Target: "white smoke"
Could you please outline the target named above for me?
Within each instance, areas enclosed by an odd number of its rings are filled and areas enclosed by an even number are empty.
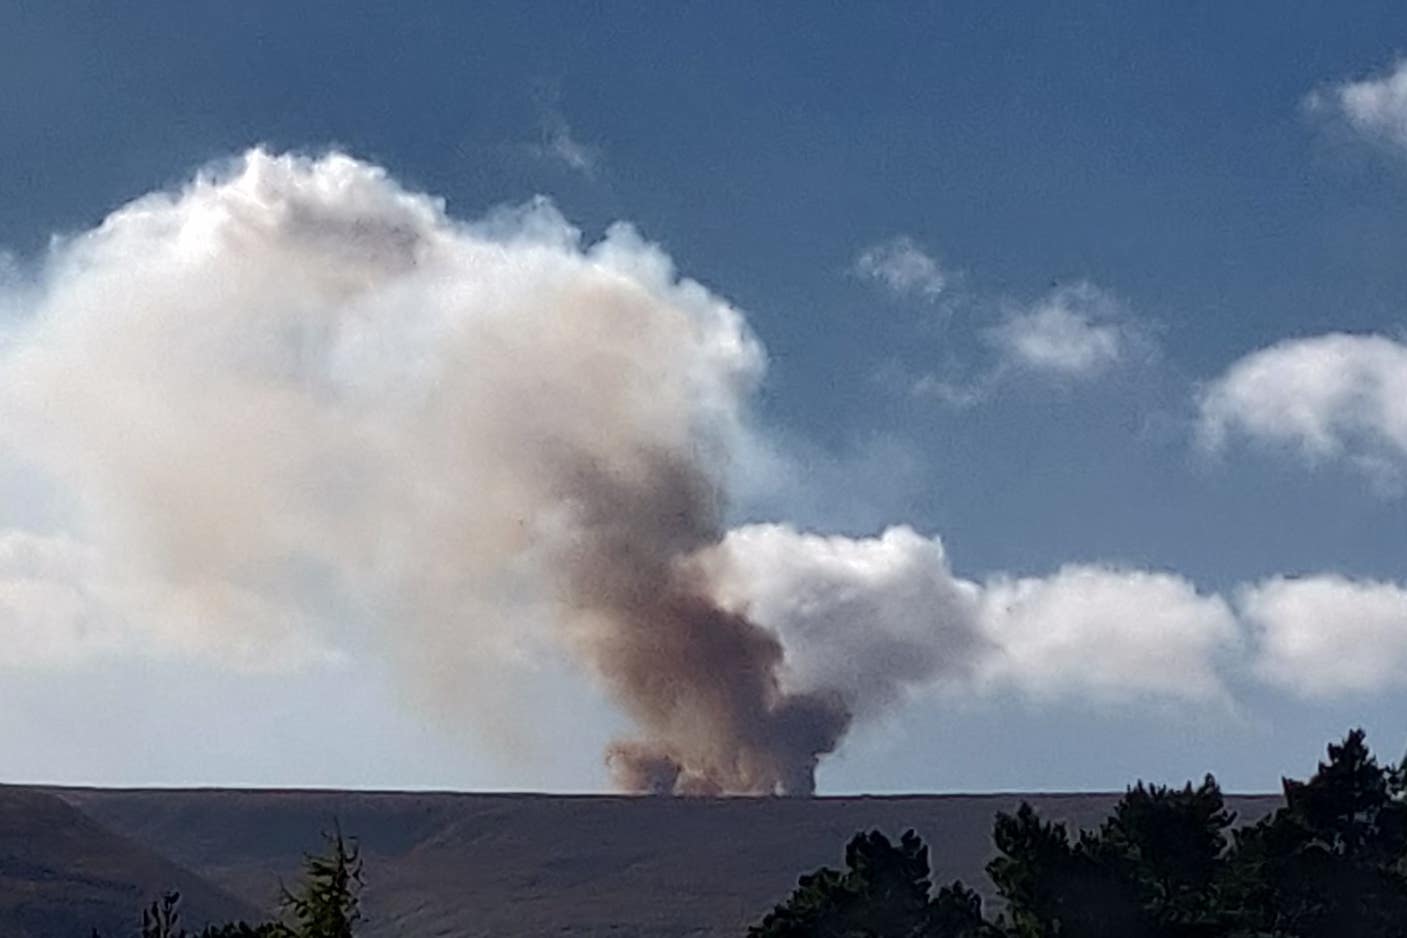
[[[402,190],[379,169],[338,154],[312,159],[254,151],[226,175],[204,174],[182,191],[143,197],[52,252],[28,315],[0,365],[0,442],[74,498],[85,560],[74,598],[45,593],[59,620],[143,621],[143,634],[256,667],[286,667],[295,655],[336,654],[349,623],[367,623],[426,695],[511,659],[529,660],[563,644],[578,651],[641,726],[653,754],[671,760],[691,785],[743,790],[806,789],[816,754],[832,747],[849,718],[826,703],[784,695],[773,674],[782,652],[772,636],[713,607],[679,562],[721,537],[722,480],[744,429],[743,405],[763,367],[763,355],[738,312],[694,282],[677,278],[668,257],[621,225],[590,246],[544,201],[467,226],[448,219],[438,201]]]

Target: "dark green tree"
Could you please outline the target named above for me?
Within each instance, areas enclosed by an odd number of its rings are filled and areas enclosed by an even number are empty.
[[[985,938],[991,930],[982,917],[980,896],[958,883],[940,889],[936,897],[930,897],[931,885],[927,847],[914,831],[907,831],[896,844],[878,831],[856,835],[846,847],[846,873],[825,867],[802,877],[792,895],[749,930],[749,938]]]
[[[293,934],[286,926],[276,922],[266,922],[255,924],[240,921],[236,922],[208,926],[199,933],[198,938],[294,938]]]
[[[335,825],[333,833],[325,834],[326,850],[323,854],[305,856],[302,882],[296,891],[283,890],[283,908],[292,934],[298,938],[351,938],[357,923],[361,921],[359,896],[362,885],[362,862],[358,845],[344,838],[339,825]]]
[[[180,893],[173,891],[164,894],[160,899],[154,900],[142,913],[141,938],[185,938],[185,931],[179,927],[179,917]]]
[[[980,894],[958,881],[941,887],[929,906],[926,934],[938,938],[1000,938],[1000,932],[984,918]]]
[[[142,915],[141,938],[190,938],[190,934],[180,924],[180,908],[181,898],[179,892],[173,891],[167,893],[144,909]],[[195,934],[195,938],[294,938],[293,933],[279,923],[269,922],[251,925],[245,922],[234,922],[217,925],[210,925]],[[92,933],[92,938],[101,938],[95,928]]]
[[[998,925],[1013,938],[1086,938],[1129,935],[1134,922],[1134,902],[1123,882],[1101,856],[1098,839],[1084,834],[1073,843],[1064,824],[1043,821],[1029,804],[1024,802],[1014,814],[998,813],[994,826],[994,844],[999,855],[987,865],[988,874],[1008,906]]]
[[[1225,809],[1223,793],[1209,774],[1196,789],[1189,783],[1181,789],[1139,784],[1129,789],[1101,828],[1095,855],[1124,885],[1124,891],[1136,899],[1142,933],[1161,938],[1195,938],[1218,935],[1222,927],[1219,890],[1233,814]]]
[[[194,938],[351,938],[356,924],[361,921],[359,896],[362,885],[362,862],[357,844],[344,838],[338,825],[333,833],[325,835],[327,849],[321,854],[305,855],[302,878],[295,889],[282,888],[282,900],[285,922],[232,922],[204,927]],[[142,910],[141,938],[193,938],[180,924],[180,894],[171,891]],[[92,938],[100,938],[95,930]]]
[[[1396,938],[1407,934],[1407,878],[1403,874],[1403,860],[1407,850],[1407,807],[1404,803],[1401,767],[1381,767],[1368,749],[1363,731],[1354,729],[1340,744],[1328,746],[1328,762],[1321,762],[1315,775],[1305,782],[1284,779],[1285,806],[1270,817],[1237,833],[1228,871],[1225,904],[1228,918],[1246,935],[1291,935],[1297,938]]]
[[[1214,780],[1209,775],[1199,787],[1170,788],[1138,784],[1128,790],[1100,829],[1072,838],[1063,824],[1043,821],[1027,803],[1014,814],[998,814],[993,838],[999,855],[988,865],[989,875],[1008,905],[1001,926],[1014,938],[1214,938],[1221,927],[1218,887],[1227,844],[1226,831],[1233,819]]]

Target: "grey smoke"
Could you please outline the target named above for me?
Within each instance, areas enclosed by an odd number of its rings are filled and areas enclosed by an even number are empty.
[[[571,472],[565,497],[578,501],[581,538],[566,551],[567,601],[576,623],[575,639],[645,734],[643,739],[614,747],[609,758],[618,780],[627,788],[705,793],[744,792],[811,793],[817,757],[835,748],[851,719],[839,698],[781,691],[778,674],[785,655],[778,639],[739,614],[722,609],[698,569],[683,562],[691,555],[720,541],[723,533],[715,484],[696,466],[668,452],[645,456],[646,470],[624,481],[582,466]]]

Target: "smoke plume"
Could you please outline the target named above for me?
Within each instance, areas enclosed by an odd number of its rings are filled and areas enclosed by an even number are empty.
[[[622,789],[656,793],[810,793],[818,759],[836,748],[854,720],[874,719],[916,691],[1010,689],[1044,698],[1074,694],[1121,702],[1144,696],[1224,700],[1216,656],[1237,641],[1229,605],[1177,576],[1071,565],[1048,577],[971,582],[954,575],[942,543],[900,526],[871,538],[819,537],[780,523],[725,529],[727,490],[741,459],[763,450],[747,412],[766,360],[740,312],[696,282],[678,277],[667,255],[621,224],[589,244],[544,199],[469,223],[452,220],[441,201],[400,188],[383,170],[340,154],[311,158],[254,151],[174,192],[153,193],[118,209],[94,229],[55,242],[41,262],[4,275],[0,340],[0,474],[26,476],[33,503],[10,506],[0,536],[0,667],[20,655],[46,666],[71,654],[203,656],[248,669],[285,669],[371,650],[402,679],[408,701],[453,724],[472,723],[499,745],[515,747],[541,715],[512,677],[568,658],[595,678],[635,727],[605,755]]]
[[[3,444],[67,497],[84,555],[103,559],[76,591],[99,606],[92,618],[142,623],[142,634],[260,668],[340,652],[348,628],[366,627],[429,702],[471,670],[567,647],[602,681],[639,730],[608,755],[621,783],[632,790],[809,793],[817,757],[835,747],[851,717],[836,693],[785,691],[781,641],[737,611],[721,608],[693,555],[720,543],[728,462],[746,428],[745,406],[765,361],[739,313],[696,283],[677,278],[667,257],[621,225],[590,246],[544,200],[470,224],[450,220],[439,201],[401,189],[378,168],[338,154],[309,158],[253,150],[225,170],[204,173],[179,192],[149,195],[118,210],[95,229],[56,243],[26,295],[27,314],[3,341]]]

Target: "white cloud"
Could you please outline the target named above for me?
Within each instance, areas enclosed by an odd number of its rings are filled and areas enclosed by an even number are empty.
[[[1399,147],[1407,147],[1407,60],[1400,60],[1388,71],[1376,76],[1356,81],[1348,81],[1312,92],[1305,100],[1310,112],[1327,113],[1340,119],[1356,132],[1371,139],[1381,140]]]
[[[953,576],[940,540],[921,536],[908,527],[893,527],[874,538],[853,538],[802,533],[787,525],[751,525],[731,531],[710,558],[720,601],[778,633],[787,649],[787,679],[797,691],[839,690],[857,715],[871,715],[902,696],[906,690],[940,682],[967,682],[988,647],[977,616],[979,587]]]
[[[1258,643],[1254,668],[1261,678],[1299,696],[1330,697],[1407,687],[1407,589],[1398,584],[1369,580],[1353,580],[1333,573],[1297,578],[1275,577],[1241,589],[1236,605]]]
[[[1300,578],[1274,577],[1235,588],[1230,601],[1174,573],[1085,564],[1068,565],[1048,575],[970,580],[955,574],[942,542],[900,525],[865,539],[807,534],[786,525],[749,525],[735,530],[703,557],[725,607],[748,614],[783,639],[790,690],[837,690],[860,717],[872,717],[914,694],[935,691],[971,699],[1018,698],[1106,707],[1184,702],[1218,707],[1233,706],[1238,683],[1253,679],[1295,696],[1318,699],[1407,688],[1407,586],[1328,573]]]
[[[1149,341],[1144,330],[1135,323],[1112,294],[1087,281],[1058,287],[1037,302],[1008,316],[1006,320],[988,332],[987,339],[998,351],[1005,367],[1058,379],[1082,380],[1096,377],[1147,348]]]
[[[932,257],[907,236],[899,236],[886,241],[875,244],[861,251],[854,262],[853,269],[858,276],[880,283],[897,296],[912,296],[931,301],[937,300],[949,286],[951,275]]]
[[[1009,307],[1000,323],[983,331],[981,337],[994,355],[985,367],[965,375],[955,368],[948,373],[930,372],[913,377],[900,372],[914,396],[934,398],[954,408],[967,408],[986,402],[1016,379],[1068,384],[1095,380],[1116,369],[1152,359],[1158,349],[1150,326],[1132,315],[1112,293],[1088,281],[1058,286],[1031,304]]]
[[[1200,593],[1192,583],[1173,574],[1094,566],[1069,566],[1045,577],[996,577],[982,583],[954,576],[941,541],[898,526],[872,538],[827,537],[800,533],[784,525],[756,525],[734,530],[708,561],[723,568],[721,600],[780,634],[788,653],[789,675],[799,689],[841,688],[858,714],[868,716],[909,692],[932,688],[989,696],[1012,694],[1042,700],[1076,700],[1100,705],[1181,700],[1222,705],[1232,699],[1221,672],[1233,664],[1241,639],[1236,617],[1222,597]]]
[[[1066,566],[1051,576],[991,580],[983,593],[983,619],[989,634],[1002,651],[986,663],[986,678],[1000,686],[1009,684],[1034,697],[1087,699],[1106,703],[1145,699],[1226,701],[1230,699],[1219,672],[1218,659],[1238,647],[1239,633],[1235,616],[1221,596],[1200,594],[1191,582],[1172,574],[1090,566]]]
[[[541,140],[531,148],[537,156],[554,161],[589,178],[594,178],[602,166],[604,159],[604,150],[599,146],[584,142],[577,138],[564,116],[554,108],[545,108],[541,122]]]
[[[1292,448],[1311,463],[1344,457],[1381,481],[1396,478],[1407,465],[1407,344],[1378,335],[1329,334],[1310,338],[1285,340],[1239,359],[1200,393],[1199,439],[1204,447],[1215,451],[1237,436]]]
[[[1001,371],[994,369],[982,374],[974,380],[963,381],[943,377],[933,373],[924,374],[909,380],[909,390],[915,397],[935,399],[954,409],[964,409],[984,403],[994,394],[1000,383]]]

